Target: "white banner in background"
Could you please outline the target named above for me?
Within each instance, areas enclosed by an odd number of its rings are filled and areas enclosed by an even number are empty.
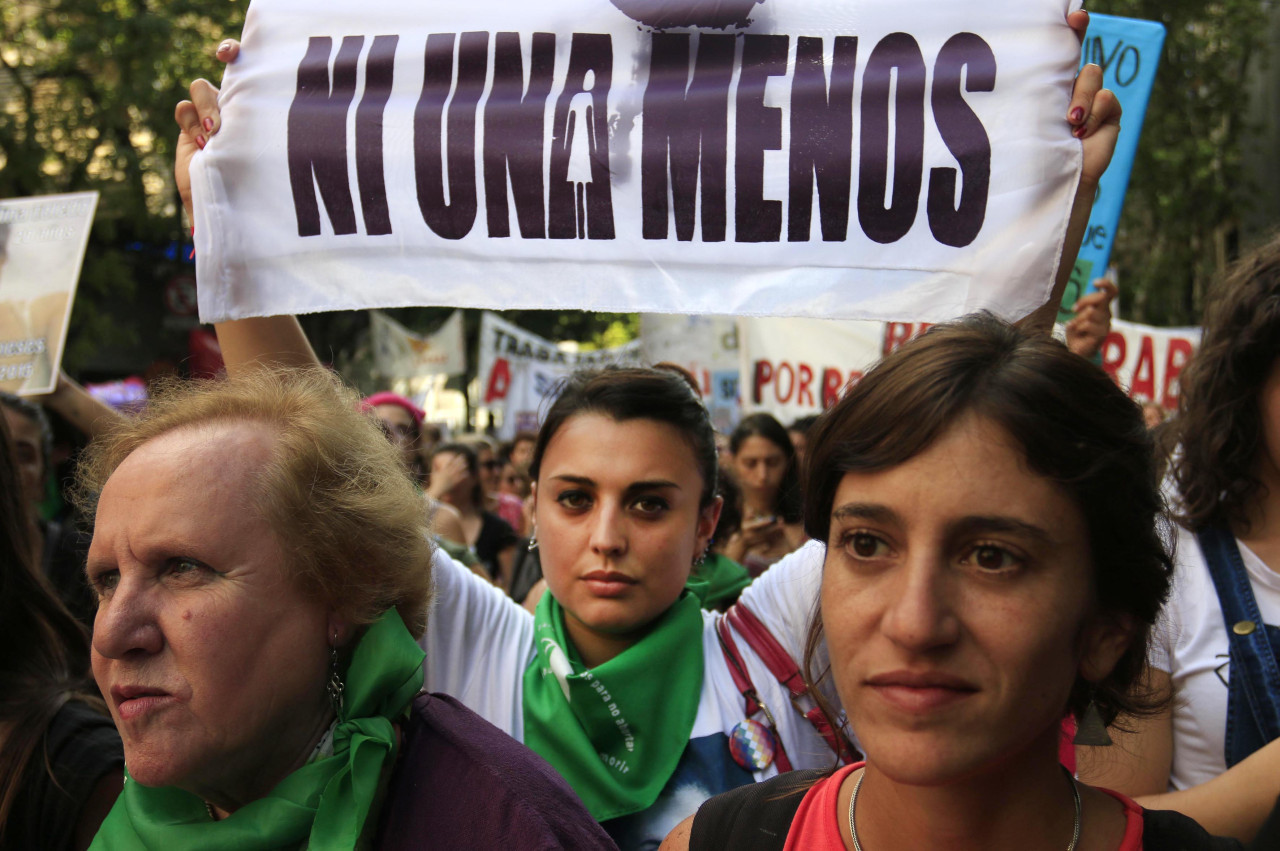
[[[646,364],[669,362],[684,367],[694,376],[715,428],[724,434],[732,431],[740,418],[740,381],[737,321],[732,317],[701,315],[645,314],[641,316],[641,340]]]
[[[426,375],[454,375],[466,372],[467,364],[461,311],[456,309],[436,332],[425,336],[415,334],[380,311],[370,311],[370,332],[377,369],[384,377],[409,378]]]
[[[0,390],[25,395],[51,392],[56,384],[71,312],[99,193],[95,192],[0,200]]]
[[[480,389],[480,405],[489,408],[501,408],[504,412],[499,432],[500,439],[510,440],[517,431],[533,431],[537,429],[545,400],[554,393],[562,379],[577,368],[614,364],[633,365],[643,362],[639,340],[614,348],[578,352],[566,351],[553,342],[520,328],[486,311],[481,317],[478,376]]]
[[[1167,410],[1176,410],[1179,396],[1179,376],[1200,343],[1201,329],[1197,327],[1163,328],[1113,320],[1111,331],[1102,348],[1102,367],[1137,401],[1156,401]]]
[[[739,322],[739,340],[741,348],[741,398],[743,413],[769,412],[786,426],[801,416],[820,413],[835,402],[849,383],[857,381],[882,355],[886,342],[886,323],[869,321],[832,321],[796,319],[743,318]]]
[[[193,163],[200,314],[205,322],[257,315],[416,305],[937,320],[984,308],[1014,318],[1041,304],[1050,291],[1080,166],[1080,148],[1063,119],[1080,47],[1063,18],[1080,0],[991,0],[978,6],[946,0],[669,0],[562,0],[553,4],[516,4],[503,0],[423,4],[414,0],[344,3],[309,0],[253,0],[239,58],[226,72],[220,102],[223,126]]]

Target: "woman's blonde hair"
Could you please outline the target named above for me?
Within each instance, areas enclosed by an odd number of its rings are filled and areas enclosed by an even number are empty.
[[[77,469],[75,499],[87,517],[95,516],[97,500],[109,477],[134,450],[165,433],[221,422],[251,422],[274,431],[276,439],[273,459],[264,467],[249,505],[267,520],[289,558],[286,566],[302,589],[356,625],[370,624],[394,605],[415,637],[423,634],[431,591],[429,526],[425,507],[393,449],[369,414],[361,413],[359,396],[326,370],[260,369],[230,379],[164,383],[141,416],[124,423],[86,448]]]

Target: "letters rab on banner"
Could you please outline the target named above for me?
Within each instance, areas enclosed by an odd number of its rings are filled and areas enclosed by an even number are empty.
[[[98,198],[97,191],[0,201],[0,390],[25,395],[47,393],[55,388],[78,280]]]
[[[201,317],[210,321],[256,315],[423,304],[483,307],[938,320],[985,308],[1013,318],[1039,306],[1049,293],[1081,164],[1080,147],[1062,118],[1080,49],[1064,18],[1079,0],[991,0],[977,7],[948,0],[759,0],[755,2],[580,0],[521,5],[502,0],[433,4],[425,22],[421,2],[327,3],[322,0],[255,0],[248,13],[240,60],[229,66],[220,98],[223,127],[193,162]]]
[[[1199,344],[1201,333],[1200,328],[1161,328],[1113,320],[1112,329],[1101,350],[1102,366],[1136,401],[1155,401],[1167,410],[1176,410],[1179,398],[1179,377]]]

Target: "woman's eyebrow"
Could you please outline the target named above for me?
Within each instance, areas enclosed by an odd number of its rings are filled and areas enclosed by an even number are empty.
[[[1001,533],[1018,535],[1046,545],[1056,544],[1054,537],[1044,528],[1013,517],[996,515],[994,516],[971,516],[962,518],[949,525],[949,534],[954,537],[986,533]]]
[[[854,502],[841,505],[832,512],[832,520],[849,520],[858,519],[881,523],[900,523],[899,515],[889,507],[879,504]]]
[[[628,495],[657,490],[668,489],[681,490],[680,484],[667,480],[646,480],[631,483],[625,490]]]
[[[560,474],[549,477],[552,481],[556,481],[588,487],[596,487],[595,481],[588,477],[572,475],[573,474]]]

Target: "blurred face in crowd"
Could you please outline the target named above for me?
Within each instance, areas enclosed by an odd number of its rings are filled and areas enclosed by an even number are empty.
[[[501,480],[502,462],[497,459],[492,449],[482,444],[476,447],[481,482],[486,493],[495,493],[501,491]]]
[[[568,633],[588,664],[599,664],[603,648],[618,648],[638,639],[649,624],[667,610],[681,594],[695,558],[705,549],[719,515],[719,501],[700,507],[705,485],[692,448],[676,426],[654,420],[634,419],[620,422],[599,414],[582,413],[570,416],[549,440],[540,464],[534,514],[543,570],[550,591],[565,608]]]
[[[412,469],[417,456],[418,433],[413,416],[398,404],[380,404],[373,407],[373,412],[381,424],[388,438],[397,448],[406,467]]]
[[[42,437],[39,424],[20,413],[1,406],[12,440],[14,464],[18,472],[25,500],[33,507],[44,499],[44,462],[42,456]]]
[[[437,453],[432,457],[430,472],[433,481],[439,478],[446,479],[453,475],[455,465],[459,468],[457,480],[449,490],[439,495],[442,500],[456,507],[462,507],[470,505],[477,477],[465,465],[465,457],[457,453],[446,451]]]
[[[886,470],[845,473],[835,495],[821,595],[822,615],[836,686],[871,765],[902,783],[933,785],[1009,764],[1028,755],[1054,759],[1060,723],[1078,674],[1096,682],[1110,672],[1128,644],[1127,635],[1093,614],[1093,571],[1084,515],[1060,486],[1028,469],[1022,451],[1002,429],[978,417],[968,415],[917,456]]]
[[[529,484],[528,477],[513,463],[509,461],[502,467],[499,490],[504,493],[523,499],[529,495]]]
[[[797,464],[802,465],[805,457],[806,445],[806,434],[800,430],[788,429],[788,435],[791,443],[795,451]]]
[[[510,458],[511,462],[521,469],[527,470],[533,455],[535,445],[535,441],[530,439],[522,439],[515,442],[511,451]]]
[[[258,474],[271,458],[274,437],[255,424],[231,422],[177,430],[152,439],[130,454],[111,476],[101,494],[86,571],[99,599],[92,645],[92,669],[123,740],[127,766],[133,779],[147,786],[177,786],[222,806],[260,796],[299,763],[331,718],[325,690],[331,636],[337,627],[326,606],[304,595],[285,566],[288,560],[271,528],[252,504]]]
[[[783,450],[767,438],[759,435],[752,435],[743,439],[738,451],[733,457],[733,463],[739,481],[750,502],[772,504],[780,487],[786,468],[787,459]]]

